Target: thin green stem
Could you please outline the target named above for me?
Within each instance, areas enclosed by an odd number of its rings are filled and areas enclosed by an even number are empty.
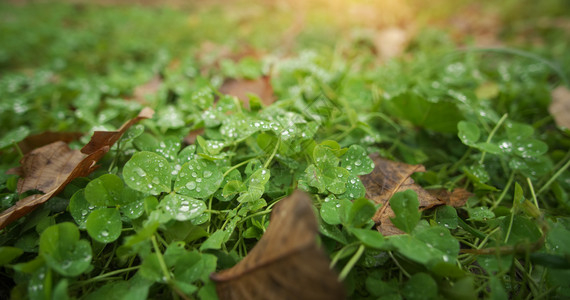
[[[244,222],[251,218],[255,217],[256,216],[265,215],[271,213],[271,210],[263,210],[265,211],[257,212],[255,213],[247,216],[240,220],[238,223],[239,224]]]
[[[240,167],[245,164],[246,164],[255,159],[257,158],[255,157],[249,159],[239,163],[233,166],[229,169],[223,174],[223,177],[226,177],[229,173],[235,169],[239,168]]]
[[[510,187],[514,180],[514,170],[509,177],[508,181],[505,187],[499,197],[493,204],[491,208],[491,210],[494,210],[501,202],[506,195],[510,188]]]
[[[453,174],[459,167],[459,166],[463,164],[463,163],[468,157],[471,153],[472,152],[472,148],[468,148],[467,150],[461,158],[449,169],[448,174]]]
[[[486,141],[486,143],[490,143],[490,142],[498,129],[503,123],[506,119],[507,119],[508,115],[506,112],[497,123],[490,133]],[[479,164],[483,164],[486,153],[486,151],[483,151],[482,154]]]
[[[388,254],[392,259],[396,265],[407,278],[410,278],[411,276],[399,263],[397,259],[393,256],[392,251],[388,251]]]
[[[341,281],[345,279],[350,272],[354,266],[358,261],[362,255],[365,249],[365,245],[361,244],[356,252],[351,258],[342,270],[340,274],[339,273],[339,278]]]
[[[537,208],[539,208],[539,207],[536,195],[531,181],[530,178],[527,177],[527,182],[529,186],[534,203]]]
[[[140,264],[139,266],[130,267],[109,272],[93,277],[83,281],[78,282],[75,284],[82,285],[86,285],[95,282],[103,280],[106,278],[117,275],[123,273],[132,271],[137,270],[140,268]]]
[[[265,163],[263,167],[266,169],[270,166],[269,165],[274,157],[275,156],[280,144],[281,140],[282,139],[278,139],[276,143],[276,145],[271,155]]]
[[[341,256],[349,249],[353,248],[358,245],[359,245],[359,242],[356,242],[349,244],[340,249],[333,258],[330,264],[330,268],[333,268],[340,259]]]
[[[504,243],[507,243],[509,239],[512,228],[513,223],[514,219],[515,211],[514,212],[516,205],[513,203],[513,206],[511,210],[511,214],[507,231],[505,236]],[[513,202],[516,201],[516,199],[513,199]]]
[[[164,276],[165,276],[167,282],[171,280],[170,272],[169,272],[161,252],[155,235],[153,235],[151,239],[158,261]]]
[[[460,218],[458,218],[459,226],[466,231],[477,237],[481,239],[485,239],[486,237],[486,235],[480,231],[474,228],[469,225],[464,221]]]
[[[17,152],[19,157],[19,160],[23,158],[24,156],[24,155],[20,147],[19,147],[17,143],[13,143],[12,145],[13,145]]]
[[[560,175],[570,167],[570,159],[550,178],[539,190],[538,189],[537,195],[539,195],[545,191]]]

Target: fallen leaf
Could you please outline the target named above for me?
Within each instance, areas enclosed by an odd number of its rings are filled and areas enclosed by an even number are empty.
[[[375,33],[373,40],[373,42],[376,52],[380,59],[384,61],[397,56],[401,55],[404,51],[409,43],[410,39],[410,35],[409,31],[399,27],[392,26],[387,28],[382,29]]]
[[[29,190],[39,190],[46,194],[35,194],[20,200],[15,204],[0,214],[0,229],[31,212],[39,205],[45,202],[64,189],[67,184],[77,177],[85,177],[97,168],[96,162],[105,155],[109,149],[108,145],[88,155],[86,155],[77,150],[71,150],[65,142],[59,141],[36,149],[25,155],[21,161],[21,166],[17,171],[23,176],[18,182],[18,192],[22,193]]]
[[[128,121],[117,131],[106,132],[100,131],[95,132],[90,141],[81,151],[71,149],[64,141],[57,141],[34,150],[26,154],[20,161],[21,166],[8,172],[12,174],[17,174],[21,176],[18,182],[17,190],[20,194],[30,190],[39,190],[45,194],[35,194],[20,200],[15,204],[0,214],[0,230],[12,222],[26,215],[32,211],[39,205],[45,202],[63,190],[67,184],[77,177],[86,177],[98,167],[96,163],[108,152],[110,148],[130,126],[142,119],[153,117],[154,110],[145,107],[138,116]]]
[[[138,122],[143,119],[153,118],[154,112],[151,108],[145,107],[136,117],[130,120],[125,123],[116,131],[95,131],[88,144],[84,146],[80,151],[85,154],[89,154],[93,153],[102,147],[107,146],[111,146],[121,137],[123,133],[127,130],[134,124]]]
[[[466,37],[473,38],[475,46],[480,47],[497,47],[502,45],[499,38],[501,29],[505,27],[498,12],[493,8],[489,7],[485,7],[479,3],[471,3],[461,7],[452,15],[450,19],[444,21],[443,25],[446,29],[451,30],[452,37],[459,42],[465,42]]]
[[[570,129],[570,90],[562,85],[554,89],[551,94],[552,100],[549,106],[549,112],[553,117],[556,123],[560,127]]]
[[[273,210],[270,225],[261,239],[246,257],[232,268],[211,275],[211,279],[215,282],[218,295],[221,300],[232,299],[345,299],[345,293],[336,273],[329,268],[329,260],[327,256],[317,245],[318,224],[314,214],[309,196],[302,192],[296,191],[290,196],[280,201]]]
[[[204,128],[200,128],[192,130],[191,130],[184,138],[183,140],[186,144],[191,145],[195,143],[198,136],[204,133]]]
[[[27,153],[35,149],[52,143],[58,141],[62,141],[66,143],[79,139],[83,134],[78,132],[55,132],[47,131],[42,133],[28,136],[22,141],[17,145],[23,153]]]
[[[441,201],[443,201],[447,205],[454,207],[463,207],[467,201],[473,194],[465,189],[461,188],[457,188],[450,192],[446,189],[442,189],[428,190],[428,192]]]
[[[373,218],[377,225],[377,230],[385,236],[405,233],[393,225],[390,219],[396,216],[395,215],[389,204],[389,200],[395,193],[411,189],[417,193],[421,211],[435,206],[444,204],[444,202],[436,198],[414,182],[410,176],[416,172],[424,172],[426,168],[422,165],[410,165],[400,162],[393,161],[382,158],[377,155],[370,155],[376,165],[374,169],[369,175],[359,176],[366,189],[366,198],[373,200],[377,204],[383,204],[375,214]]]
[[[271,105],[276,100],[274,94],[273,88],[272,88],[269,76],[264,76],[255,80],[241,79],[229,79],[225,81],[222,85],[219,90],[221,93],[234,96],[241,100],[245,105],[247,107],[249,107],[249,98],[248,94],[255,94],[260,97],[261,100],[264,105],[267,106]]]
[[[133,99],[138,102],[144,105],[148,102],[147,96],[156,94],[161,86],[163,80],[159,75],[155,75],[157,76],[152,77],[149,81],[143,84],[136,87],[133,91]]]

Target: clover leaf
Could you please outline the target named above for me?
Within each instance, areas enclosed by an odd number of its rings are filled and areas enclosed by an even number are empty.
[[[206,209],[206,205],[203,201],[196,199],[183,195],[172,193],[170,193],[162,199],[158,206],[158,208],[162,214],[170,219],[175,219],[179,221],[184,221],[193,219],[199,217]]]
[[[88,234],[94,239],[102,243],[109,243],[114,241],[120,236],[122,227],[122,223],[121,218],[119,212],[116,208],[99,208],[92,212],[88,217],[86,222],[86,226]]]
[[[410,189],[401,192],[397,192],[391,197],[389,201],[391,207],[395,213],[395,218],[390,219],[394,225],[405,232],[410,233],[415,227],[420,220],[421,214],[418,209],[419,205],[418,197],[416,192]]]
[[[219,167],[214,162],[204,159],[195,159],[182,166],[174,185],[174,188],[177,193],[191,197],[204,199],[208,197],[218,190],[223,180],[223,174]]]
[[[257,170],[248,178],[247,183],[247,192],[241,193],[237,200],[239,202],[250,202],[258,200],[262,196],[265,191],[265,184],[268,182],[271,175],[269,169],[262,168]]]
[[[348,150],[341,158],[341,166],[345,168],[353,175],[362,175],[369,174],[374,168],[374,163],[367,153],[365,149],[358,145],[353,145],[348,148]]]
[[[30,133],[30,129],[27,127],[21,126],[6,133],[0,140],[0,149],[2,149],[17,143],[25,139]]]
[[[91,204],[87,201],[85,196],[84,189],[81,189],[74,193],[70,200],[69,206],[69,210],[73,218],[81,230],[82,229],[86,229],[85,225],[88,215],[98,207]]]
[[[167,160],[162,156],[151,152],[143,151],[135,154],[125,165],[123,170],[123,174],[125,182],[132,189],[142,192],[157,195],[163,192],[171,192],[171,167]]]
[[[480,138],[481,133],[479,129],[475,123],[466,121],[461,121],[457,123],[458,135],[463,144],[470,146],[475,145]]]
[[[39,253],[45,260],[47,265],[54,270],[64,276],[76,276],[86,271],[90,265],[92,257],[92,252],[90,243],[85,240],[79,240],[79,230],[73,223],[65,222],[59,224],[53,225],[45,229],[40,236],[39,249]]]
[[[121,201],[122,192],[123,188],[123,181],[117,175],[111,174],[105,174],[89,182],[85,188],[85,199],[91,204],[97,206],[112,206],[116,204]]]

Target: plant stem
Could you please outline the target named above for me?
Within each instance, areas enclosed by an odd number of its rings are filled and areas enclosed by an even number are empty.
[[[83,281],[78,282],[75,284],[85,285],[94,282],[100,281],[106,278],[126,272],[137,270],[140,268],[140,264],[139,266],[130,267],[122,269],[116,270],[99,275]]]
[[[17,143],[13,143],[12,145],[13,145],[17,152],[19,157],[19,160],[23,158],[24,156],[24,155],[20,147],[19,147]]]
[[[464,221],[460,218],[458,218],[459,226],[463,228],[464,230],[481,239],[485,239],[486,235],[480,231],[476,229],[475,229],[469,225]]]
[[[564,171],[570,167],[570,158],[550,179],[538,190],[537,195],[539,195],[545,191]]]
[[[530,189],[532,197],[533,197],[534,203],[537,208],[539,208],[539,207],[536,195],[531,181],[530,178],[527,177],[526,179]]]
[[[398,267],[407,278],[410,278],[411,276],[399,263],[395,257],[393,256],[392,251],[388,251],[388,253],[389,255]]]
[[[490,133],[486,141],[486,143],[490,143],[494,135],[498,129],[506,119],[508,117],[508,113],[505,113],[497,123]],[[483,164],[486,153],[486,151],[483,151],[482,154],[479,164]]]
[[[263,167],[266,169],[267,169],[270,163],[274,157],[275,156],[280,144],[281,140],[282,139],[278,139],[278,142],[277,140],[276,145],[271,155],[265,163]]]
[[[229,169],[223,174],[223,177],[225,177],[232,171],[253,160],[257,158],[255,157],[254,157],[239,163],[233,166]]]
[[[157,242],[155,234],[154,236],[153,234],[151,239],[154,249],[157,256],[158,261],[164,276],[165,276],[167,282],[171,280],[171,277],[163,257]]]
[[[365,249],[365,245],[361,244],[358,249],[357,251],[348,262],[343,269],[339,275],[339,278],[341,281],[345,279],[354,266],[358,261],[362,255]]]
[[[349,249],[354,247],[358,245],[360,243],[356,242],[354,243],[353,243],[346,245],[338,251],[332,260],[330,264],[330,268],[333,268],[340,259],[341,255]]]
[[[510,188],[511,185],[514,179],[514,170],[509,177],[508,181],[505,187],[497,200],[497,201],[494,202],[491,208],[491,210],[493,210],[500,204],[502,200],[505,196]]]

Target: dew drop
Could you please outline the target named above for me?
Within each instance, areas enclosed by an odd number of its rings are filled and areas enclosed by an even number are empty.
[[[212,174],[212,172],[207,170],[206,169],[203,173],[204,178],[209,178]]]
[[[146,172],[142,169],[140,167],[136,167],[135,169],[134,167],[134,171],[141,177],[145,177],[146,176]]]
[[[187,189],[192,190],[196,188],[196,182],[192,181],[191,181],[187,183],[186,186]]]

